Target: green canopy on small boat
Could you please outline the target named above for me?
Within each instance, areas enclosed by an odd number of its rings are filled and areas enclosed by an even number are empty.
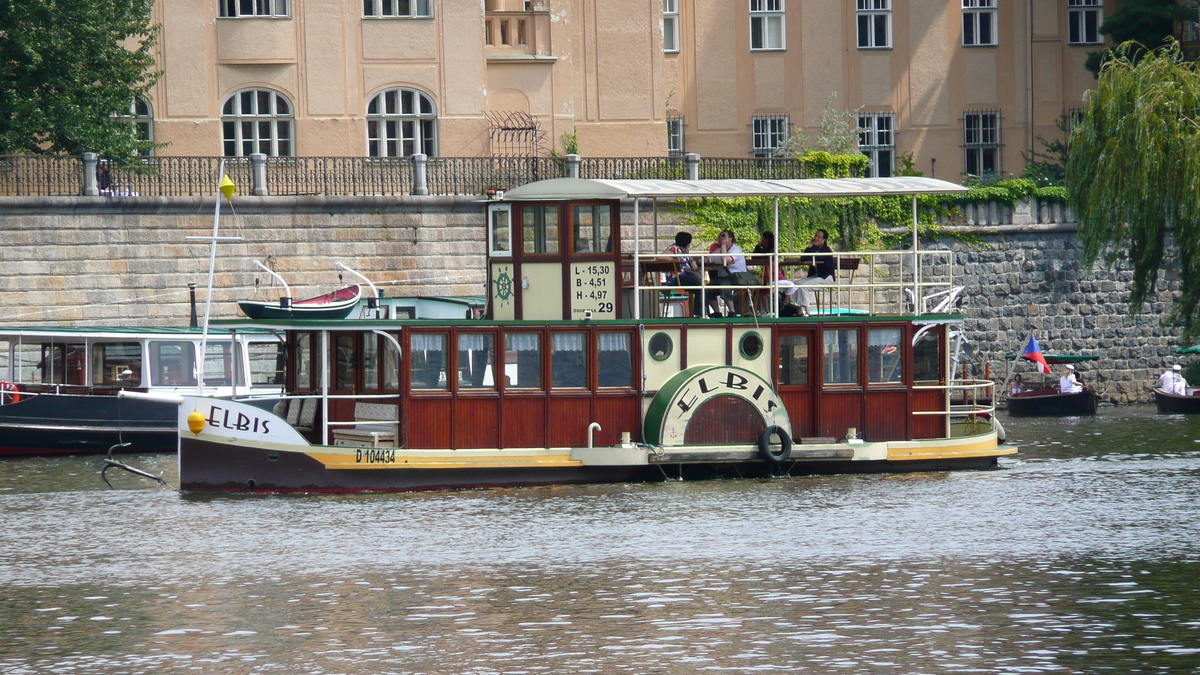
[[[1048,365],[1053,365],[1084,362],[1097,360],[1101,357],[1094,355],[1070,354],[1055,354],[1047,353],[1042,355]],[[1017,359],[1016,355],[1009,355],[1007,359],[1012,360]],[[1033,360],[1026,356],[1024,357],[1028,360]]]
[[[1176,348],[1174,351],[1175,354],[1200,354],[1200,345],[1196,345],[1191,347],[1185,348]]]

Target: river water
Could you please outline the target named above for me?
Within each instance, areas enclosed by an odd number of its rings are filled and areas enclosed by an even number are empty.
[[[0,461],[0,673],[700,673],[1200,673],[1200,417],[1156,416],[1151,408],[1106,408],[1092,419],[1003,420],[1020,453],[996,471],[543,488],[393,495],[188,498],[126,473],[113,477],[114,491],[100,481],[98,456]],[[174,481],[174,457],[141,455],[128,461]]]

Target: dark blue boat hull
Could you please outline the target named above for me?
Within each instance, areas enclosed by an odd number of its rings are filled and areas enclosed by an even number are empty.
[[[121,398],[111,395],[24,394],[22,401],[0,406],[0,456],[107,453],[111,446],[124,442],[131,443],[128,447],[120,448],[119,452],[173,452],[177,450],[177,404]]]

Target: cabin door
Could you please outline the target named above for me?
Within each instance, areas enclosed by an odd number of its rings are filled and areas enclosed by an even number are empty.
[[[816,435],[815,412],[815,383],[819,362],[814,356],[816,346],[815,331],[811,329],[801,329],[781,328],[777,333],[776,352],[777,372],[776,389],[789,414],[794,438]]]

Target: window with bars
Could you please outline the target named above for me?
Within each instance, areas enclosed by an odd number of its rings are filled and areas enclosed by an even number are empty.
[[[857,0],[857,40],[859,49],[878,49],[891,48],[892,26],[891,0]]]
[[[785,43],[784,0],[749,0],[750,14],[751,49],[756,51],[763,50],[785,50]]]
[[[1068,19],[1069,45],[1099,44],[1102,40],[1098,31],[1103,19],[1102,10],[1102,0],[1068,0]]]
[[[294,113],[290,101],[283,95],[267,89],[247,89],[234,93],[224,104],[222,112],[224,156],[248,156],[255,153],[262,153],[271,156],[290,156],[294,154],[293,141]]]
[[[964,113],[965,174],[982,177],[998,175],[1000,168],[1000,113],[996,111],[973,111]]]
[[[683,117],[673,116],[667,118],[667,147],[669,156],[677,157],[684,155],[684,122]]]
[[[789,131],[789,117],[785,116],[757,116],[752,118],[752,131],[753,153],[754,157],[777,157],[784,151]]]
[[[364,0],[363,17],[393,18],[426,18],[432,16],[432,0]]]
[[[962,14],[963,24],[962,45],[967,46],[997,46],[997,0],[962,0]]]
[[[437,121],[436,110],[431,99],[422,92],[407,88],[391,88],[378,93],[370,101],[367,108],[368,157],[407,157],[415,154],[436,155],[436,129]]]
[[[290,11],[289,0],[219,0],[219,17],[224,18],[263,17],[290,17]]]
[[[894,169],[895,148],[894,113],[865,113],[858,116],[859,151],[870,159],[867,177],[892,177]]]
[[[679,11],[678,4],[679,0],[663,0],[663,13],[662,24],[663,44],[664,52],[679,52]]]

